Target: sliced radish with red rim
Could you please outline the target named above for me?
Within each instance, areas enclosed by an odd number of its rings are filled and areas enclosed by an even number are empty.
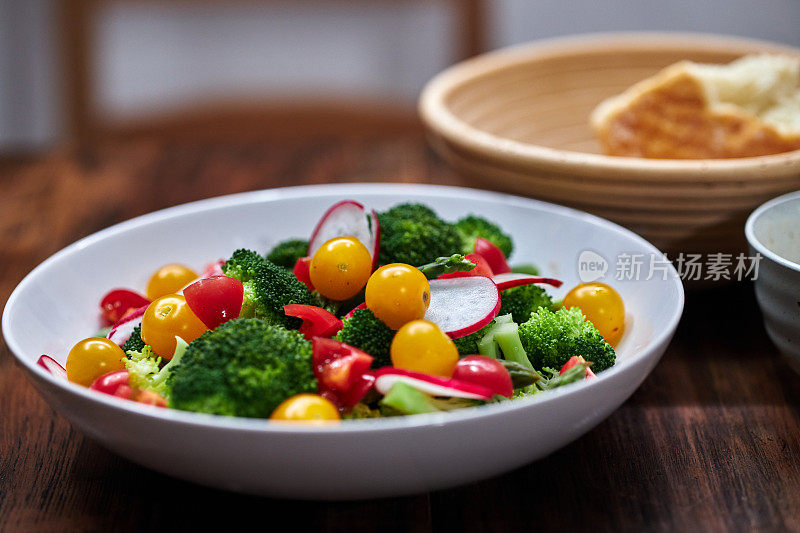
[[[561,286],[563,282],[557,279],[540,277],[522,273],[505,273],[495,275],[491,278],[496,284],[498,289],[502,291],[511,288],[533,284],[547,284],[557,288]]]
[[[41,355],[36,364],[43,368],[56,377],[61,378],[67,381],[67,374],[65,368],[56,361],[50,357],[46,355]]]
[[[351,200],[344,200],[335,204],[324,213],[313,232],[309,241],[308,256],[313,257],[314,253],[327,241],[335,237],[350,236],[357,238],[365,246],[372,256],[373,268],[377,265],[380,243],[380,230],[377,215],[374,210],[367,210],[361,203]]]
[[[374,388],[382,394],[386,395],[395,383],[402,382],[422,392],[435,396],[451,397],[482,400],[492,400],[493,392],[487,388],[476,384],[454,379],[449,379],[422,373],[389,367],[377,370],[371,373],[375,377]]]
[[[437,324],[443,331],[453,338],[463,337],[477,331],[491,322],[499,311],[501,304],[499,290],[493,281],[488,277],[477,276],[469,277],[430,280],[430,303],[426,313],[424,319]]]
[[[146,304],[135,311],[124,317],[112,327],[107,337],[110,340],[121,346],[127,342],[136,326],[141,326],[142,318],[148,306]]]

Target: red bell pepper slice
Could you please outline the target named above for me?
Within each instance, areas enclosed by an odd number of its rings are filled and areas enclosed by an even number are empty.
[[[491,278],[494,274],[489,264],[485,258],[475,253],[465,254],[465,258],[476,265],[473,269],[465,272],[456,271],[449,274],[440,275],[438,279],[443,279],[463,277],[482,276]]]
[[[498,246],[490,241],[479,237],[476,240],[474,247],[474,253],[484,258],[487,262],[494,275],[506,273],[513,271],[508,264],[505,256]]]
[[[151,405],[159,407],[167,407],[168,403],[166,399],[158,393],[148,390],[140,390],[135,394],[133,398],[136,402],[148,405]]]
[[[575,366],[580,363],[586,363],[585,358],[578,356],[572,356],[562,367],[559,372],[559,376],[563,374]],[[596,376],[591,370],[590,368],[586,368],[586,373],[584,379],[589,379]]]
[[[355,307],[351,310],[345,315],[344,315],[343,319],[348,319],[352,317],[356,310],[366,309],[367,307],[365,302],[363,302]]]
[[[288,316],[300,318],[304,321],[298,330],[310,341],[315,337],[321,337],[330,338],[336,335],[343,327],[342,321],[325,309],[315,306],[300,304],[288,304],[284,306],[284,313]]]
[[[293,272],[296,278],[307,286],[311,292],[315,290],[310,277],[310,267],[311,257],[302,257],[297,260],[293,269]]]

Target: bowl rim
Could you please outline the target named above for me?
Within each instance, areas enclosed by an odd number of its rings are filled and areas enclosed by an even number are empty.
[[[440,197],[483,200],[494,199],[513,205],[533,207],[546,212],[563,214],[596,224],[636,242],[651,253],[664,256],[655,246],[631,231],[605,219],[574,209],[529,198],[463,187],[417,184],[358,183],[311,185],[260,190],[208,198],[163,209],[130,219],[101,230],[72,243],[44,260],[22,279],[7,300],[2,317],[2,331],[6,342],[16,361],[36,379],[44,381],[65,393],[121,411],[128,415],[149,418],[155,421],[176,423],[183,426],[265,433],[331,434],[376,432],[464,423],[530,407],[534,405],[551,403],[581,388],[595,387],[650,357],[655,350],[671,338],[682,315],[685,299],[683,285],[673,265],[669,263],[669,281],[677,296],[677,302],[666,323],[655,331],[647,346],[622,365],[616,365],[589,381],[574,383],[541,395],[443,413],[435,413],[377,419],[345,420],[338,424],[314,426],[275,423],[268,420],[206,414],[154,407],[94,392],[85,387],[57,378],[25,356],[11,329],[10,316],[17,301],[29,285],[35,282],[40,273],[63,258],[113,235],[144,225],[209,209],[318,196],[399,193],[427,195],[433,199]]]
[[[516,65],[532,58],[543,58],[613,47],[641,50],[662,49],[666,46],[695,48],[700,51],[745,53],[764,51],[800,56],[800,49],[763,40],[699,32],[601,32],[544,39],[504,48],[460,62],[439,73],[424,86],[418,102],[418,111],[424,124],[435,133],[462,149],[478,153],[497,162],[525,167],[532,163],[562,171],[566,165],[570,172],[582,175],[612,175],[617,179],[624,178],[640,180],[643,172],[656,177],[696,181],[698,172],[708,178],[730,177],[732,172],[752,172],[751,178],[771,179],[795,174],[800,167],[800,150],[763,156],[723,159],[678,160],[634,158],[556,149],[509,139],[475,128],[451,112],[445,102],[450,93],[466,82]],[[766,169],[775,170],[766,176]]]
[[[763,256],[793,271],[800,272],[800,264],[791,261],[779,255],[768,248],[758,239],[755,233],[755,225],[759,218],[775,207],[782,204],[800,199],[800,189],[774,198],[764,203],[754,210],[748,217],[745,224],[745,237],[749,244],[759,253]]]

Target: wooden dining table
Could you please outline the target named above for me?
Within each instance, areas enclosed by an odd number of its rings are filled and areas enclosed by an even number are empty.
[[[750,282],[724,282],[687,290],[685,313],[675,336],[657,367],[628,401],[590,432],[549,456],[502,475],[455,488],[397,498],[342,502],[296,501],[256,497],[206,488],[152,471],[115,455],[75,429],[39,397],[5,344],[0,345],[0,531],[63,531],[234,530],[248,528],[269,531],[641,531],[800,530],[800,379],[783,360],[765,334]],[[0,167],[0,300],[4,305],[14,287],[33,267],[67,244],[117,222],[158,209],[208,197],[251,190],[316,183],[382,181],[469,185],[431,152],[421,131],[351,137],[330,135],[311,139],[135,139],[81,147],[62,147],[46,155]]]

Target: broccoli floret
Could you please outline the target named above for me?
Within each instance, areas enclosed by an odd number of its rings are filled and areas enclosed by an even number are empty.
[[[121,346],[122,350],[126,353],[130,351],[135,352],[142,352],[146,345],[141,336],[141,326],[137,325],[133,330],[129,339]]]
[[[615,351],[598,332],[592,323],[586,319],[579,308],[563,309],[554,312],[546,308],[540,308],[533,313],[528,321],[520,325],[519,334],[523,346],[533,366],[538,369],[546,367],[559,369],[573,356],[582,356],[585,360],[593,363],[592,369],[597,372],[613,366],[615,362]]]
[[[526,322],[530,318],[532,313],[538,309],[543,307],[548,309],[552,308],[553,302],[551,298],[541,286],[535,285],[526,285],[508,289],[501,291],[501,304],[500,315],[511,314],[514,321],[518,323]]]
[[[299,332],[272,325],[260,319],[237,318],[224,323],[216,329],[205,333],[190,344],[180,362],[172,371],[167,383],[171,393],[171,407],[184,410],[234,416],[262,418],[268,417],[281,402],[295,394],[316,392],[317,386],[312,369],[312,345]]]
[[[149,390],[159,394],[169,401],[170,397],[170,391],[166,383],[173,369],[179,364],[188,345],[179,336],[176,340],[176,348],[172,358],[161,368],[162,359],[151,351],[150,346],[144,346],[141,351],[132,351],[128,352],[129,359],[125,360],[125,366],[129,373],[129,385],[135,389]]]
[[[293,328],[299,327],[301,321],[293,317],[286,317],[282,308],[287,304],[321,305],[319,301],[292,273],[262,257],[255,251],[240,249],[234,252],[232,256],[222,267],[224,274],[242,281],[244,288],[244,299],[240,316],[246,318],[260,318],[270,323]]]
[[[298,259],[306,256],[308,251],[309,241],[301,239],[289,239],[278,244],[266,255],[266,259],[277,265],[285,268],[291,270],[293,269]]]
[[[418,203],[407,203],[395,205],[389,210],[378,215],[389,215],[398,218],[414,219],[429,218],[438,218],[438,216],[432,208],[424,204]]]
[[[529,274],[535,276],[539,276],[540,272],[539,268],[535,265],[530,263],[520,264],[512,266],[512,272],[517,273]]]
[[[489,241],[496,245],[508,259],[513,250],[513,242],[510,236],[502,231],[500,227],[493,223],[481,217],[473,215],[469,215],[457,221],[454,226],[461,240],[461,245],[460,250],[465,254],[473,252],[476,239],[480,237]]]
[[[398,262],[413,265],[422,265],[433,261],[439,257],[449,256],[461,249],[462,242],[453,225],[440,219],[430,208],[421,204],[402,204],[378,215],[381,232],[379,263],[386,264]]]
[[[391,366],[390,346],[396,332],[387,326],[368,309],[359,309],[354,311],[353,315],[343,321],[343,327],[336,336],[336,340],[357,347],[374,357],[373,367]]]

